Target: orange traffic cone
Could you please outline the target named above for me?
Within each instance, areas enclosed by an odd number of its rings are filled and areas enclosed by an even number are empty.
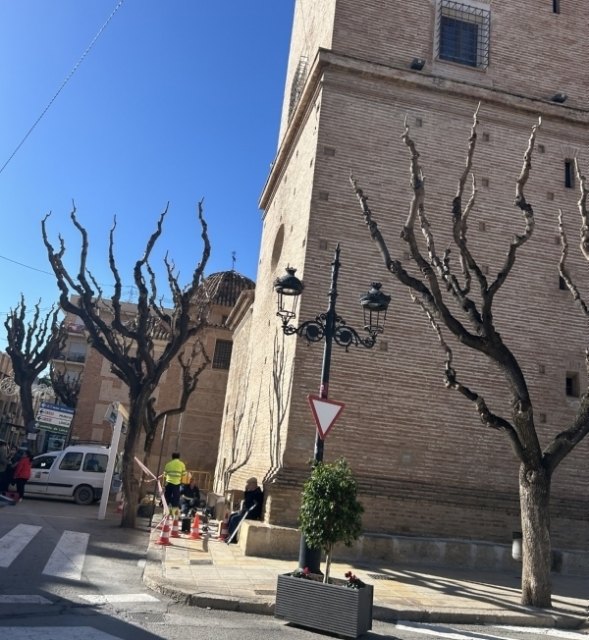
[[[171,537],[175,538],[179,538],[180,537],[179,528],[179,520],[178,513],[176,512],[174,513],[171,531]]]
[[[164,524],[160,534],[159,538],[156,542],[156,544],[161,545],[171,545],[170,536],[169,516],[164,517]]]
[[[220,525],[219,538],[219,540],[224,541],[227,539],[229,533],[228,529],[229,519],[229,513],[225,511],[225,515],[223,520]]]
[[[196,539],[196,540],[201,538],[200,529],[200,518],[198,514],[199,513],[196,513],[192,525],[191,531],[189,537],[191,539]]]

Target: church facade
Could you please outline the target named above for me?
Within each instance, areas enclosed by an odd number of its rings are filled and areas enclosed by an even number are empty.
[[[319,392],[323,347],[282,333],[273,284],[290,264],[306,286],[298,302],[296,324],[325,312],[335,246],[341,247],[337,313],[360,332],[364,323],[358,300],[376,280],[392,298],[386,328],[373,349],[334,347],[328,395],[346,407],[325,441],[325,460],[346,457],[359,481],[366,531],[509,542],[513,530],[519,529],[518,462],[505,435],[483,427],[472,403],[443,386],[444,354],[424,314],[385,268],[364,224],[349,178],[351,171],[369,196],[373,214],[396,256],[410,267],[408,250],[399,237],[411,202],[408,150],[400,139],[406,122],[419,152],[425,176],[427,213],[440,248],[451,240],[451,205],[465,161],[473,114],[480,102],[477,146],[474,163],[479,195],[469,223],[469,245],[486,274],[494,278],[502,266],[512,236],[525,228],[520,212],[513,205],[515,186],[532,126],[542,117],[526,196],[534,208],[536,227],[495,303],[496,325],[522,366],[532,395],[539,439],[544,444],[570,424],[586,384],[584,353],[587,343],[585,321],[559,280],[558,208],[565,212],[571,238],[578,234],[578,185],[572,168],[576,157],[587,164],[589,69],[584,63],[585,9],[580,2],[411,0],[403,3],[378,0],[296,0],[277,155],[262,194],[263,229],[255,297],[241,298],[228,319],[234,332],[234,358],[230,372],[215,480],[217,491],[241,487],[251,474],[264,481],[266,522],[296,527],[301,486],[308,475],[316,429],[306,396]],[[586,462],[589,443],[584,442],[557,468],[552,487],[553,546],[584,550],[588,547],[589,471]],[[458,376],[478,391],[496,413],[510,416],[508,388],[498,371],[482,358],[452,342]],[[584,274],[582,260],[572,256],[573,273]]]

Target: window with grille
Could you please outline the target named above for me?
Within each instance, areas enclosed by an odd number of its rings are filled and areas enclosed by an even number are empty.
[[[439,59],[477,68],[488,68],[489,61],[490,10],[482,5],[467,4],[450,0],[439,0],[438,7],[436,35],[437,39],[436,45],[437,55]]]
[[[225,340],[216,340],[215,349],[213,358],[212,367],[218,369],[229,369],[232,350],[232,342]]]

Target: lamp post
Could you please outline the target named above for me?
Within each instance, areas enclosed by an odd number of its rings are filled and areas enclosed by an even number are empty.
[[[287,266],[285,276],[275,279],[274,288],[278,296],[278,308],[277,315],[282,319],[282,329],[285,335],[297,335],[304,338],[309,342],[319,342],[324,339],[324,348],[319,395],[321,399],[328,399],[332,348],[334,343],[348,350],[349,346],[372,348],[376,343],[377,336],[383,332],[390,297],[382,292],[380,283],[374,281],[371,288],[360,300],[364,315],[364,329],[369,335],[363,338],[354,328],[347,325],[342,317],[336,313],[337,286],[340,264],[340,247],[339,242],[334,253],[327,311],[310,320],[304,321],[298,327],[289,323],[296,317],[294,310],[297,297],[301,295],[305,285],[295,275],[296,269]],[[320,573],[321,549],[309,549],[302,535],[299,553],[299,568],[308,567],[312,573]],[[324,453],[324,440],[317,430],[314,449],[314,463],[322,462]]]

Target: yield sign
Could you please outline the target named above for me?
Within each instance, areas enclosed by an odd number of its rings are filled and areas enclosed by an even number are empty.
[[[320,438],[324,439],[336,420],[344,409],[345,404],[343,403],[316,396],[309,395],[308,400],[316,423]]]

